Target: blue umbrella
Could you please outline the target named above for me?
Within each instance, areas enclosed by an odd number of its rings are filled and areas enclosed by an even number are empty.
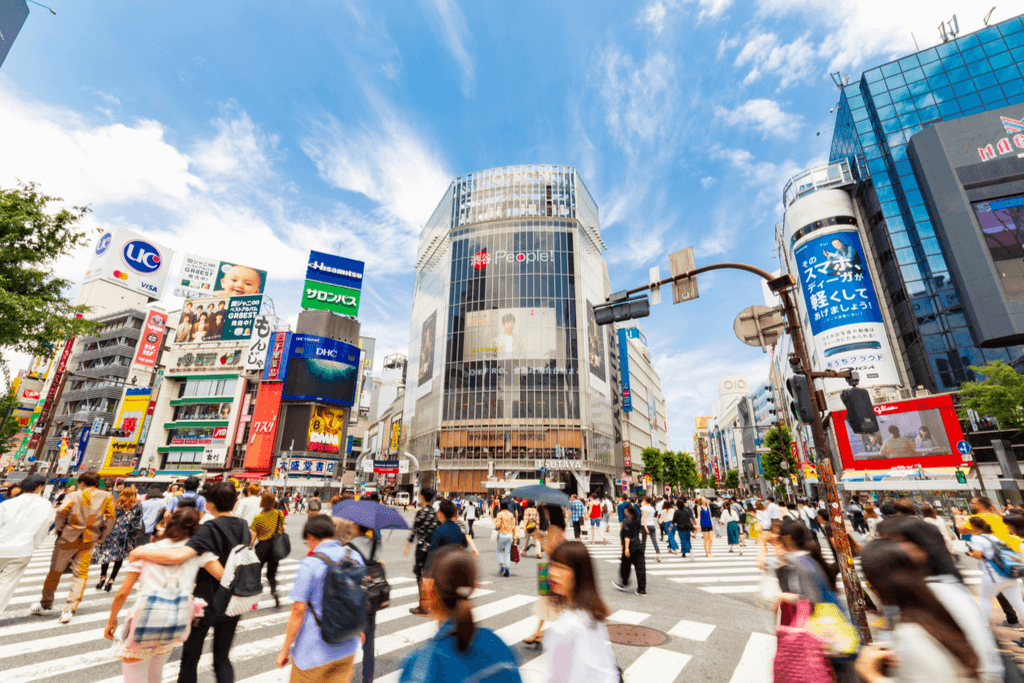
[[[332,516],[353,522],[369,529],[409,529],[408,524],[397,510],[371,500],[343,500],[332,507]]]
[[[532,485],[515,489],[509,492],[508,496],[515,499],[524,499],[533,501],[537,503],[567,506],[570,504],[570,497],[562,491],[543,485]]]

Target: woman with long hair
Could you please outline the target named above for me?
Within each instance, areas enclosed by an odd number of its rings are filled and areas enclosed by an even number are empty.
[[[748,535],[751,540],[757,541],[759,538],[762,531],[762,528],[757,518],[755,509],[751,502],[747,502],[745,508],[745,521],[748,531]]]
[[[559,610],[558,618],[551,624],[544,637],[544,649],[551,657],[551,683],[618,683],[619,672],[611,650],[608,633],[604,624],[610,613],[598,590],[592,560],[583,543],[568,541],[559,546],[551,556],[549,580],[554,602]]]
[[[953,542],[956,540],[951,527],[942,520],[938,515],[934,507],[926,503],[919,506],[920,515],[924,521],[938,529],[944,539],[948,550],[953,551]]]
[[[675,538],[676,534],[676,528],[673,521],[674,511],[674,504],[671,499],[666,499],[663,504],[662,510],[659,516],[659,522],[664,529],[671,554],[680,555],[680,550],[679,545]]]
[[[622,555],[620,559],[620,574],[618,579],[613,579],[613,586],[622,591],[627,591],[630,579],[630,567],[636,572],[637,584],[636,595],[646,596],[646,573],[644,553],[645,544],[641,539],[641,520],[635,505],[628,503],[624,509],[624,520],[620,528],[620,538],[622,549]]]
[[[734,553],[734,546],[739,546],[740,542],[740,538],[739,519],[737,513],[727,504],[723,505],[721,516],[719,521],[726,527],[727,533],[727,541],[729,548],[729,553]],[[742,546],[737,552],[742,556],[743,552]]]
[[[885,681],[928,681],[932,683],[960,683],[979,680],[979,656],[954,618],[940,602],[926,584],[926,572],[899,543],[881,538],[867,545],[861,557],[863,573],[884,605],[899,609],[899,623],[895,626],[892,642],[884,648],[872,645],[863,648],[856,662],[856,671],[866,683],[881,683]]]
[[[711,554],[713,539],[713,518],[710,506],[706,498],[700,497],[697,501],[698,508],[697,515],[703,538],[703,544],[706,557],[711,558],[715,557]]]
[[[836,579],[840,571],[835,564],[827,563],[822,555],[820,547],[812,532],[801,521],[790,519],[782,521],[779,533],[779,540],[784,550],[784,565],[777,570],[782,595],[780,599],[783,604],[782,615],[782,623],[787,626],[795,615],[795,606],[798,601],[805,600],[810,601],[812,609],[817,603],[828,602],[840,605],[836,592]]]
[[[543,548],[550,558],[557,548],[566,542],[565,534],[566,522],[565,515],[561,507],[553,505],[541,505],[540,514],[548,520],[548,530],[544,541]],[[558,612],[555,603],[550,595],[542,595],[534,605],[534,615],[540,620],[534,634],[522,641],[527,644],[539,645],[542,641],[542,630],[545,622],[553,621],[557,616]]]
[[[271,595],[275,601],[276,606],[280,606],[280,600],[276,590],[278,581],[276,577],[279,561],[274,552],[273,543],[274,534],[285,532],[285,515],[279,509],[275,509],[276,497],[274,493],[266,492],[261,495],[260,506],[262,510],[253,520],[249,527],[253,533],[251,541],[254,546],[255,552],[261,563],[261,569],[265,564],[267,578],[270,588]]]
[[[101,574],[96,590],[110,591],[124,560],[136,546],[138,536],[135,526],[142,523],[143,510],[134,485],[129,485],[123,489],[114,503],[116,518],[113,530],[104,542],[93,549],[91,560],[91,564],[100,564]],[[109,580],[107,576],[111,562],[113,565]]]
[[[468,551],[458,546],[450,544],[438,548],[431,555],[423,576],[423,595],[428,612],[440,625],[437,633],[410,655],[403,664],[398,683],[451,683],[457,681],[475,680],[490,683],[522,683],[514,653],[493,631],[476,625],[473,620],[470,598],[477,584],[477,572],[474,559]]]
[[[511,502],[502,504],[502,510],[496,514],[495,527],[497,535],[496,549],[499,565],[499,575],[506,577],[510,576],[510,561],[511,548],[515,540],[517,529],[511,509]]]
[[[172,576],[182,588],[190,588],[194,583],[199,569],[203,567],[218,577],[224,569],[213,553],[206,553],[201,556],[196,555],[183,563],[175,565],[164,565],[143,561],[132,562],[126,567],[125,578],[113,599],[109,618],[104,631],[104,637],[113,641],[118,627],[118,616],[135,584],[139,583],[138,599],[165,587]],[[114,654],[122,659],[124,683],[159,683],[162,679],[162,668],[179,643],[161,643],[146,647],[129,649],[121,639],[114,646]],[[184,546],[199,527],[199,515],[194,507],[182,507],[175,511],[167,521],[164,529],[152,547],[161,549]]]
[[[685,498],[681,498],[676,501],[675,510],[673,514],[672,521],[673,527],[679,535],[679,542],[681,558],[689,555],[692,561],[694,558],[691,551],[691,536],[694,530],[693,520],[693,516],[688,506]]]

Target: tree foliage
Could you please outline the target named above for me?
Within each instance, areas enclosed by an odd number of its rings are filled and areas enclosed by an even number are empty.
[[[792,442],[791,431],[788,426],[781,424],[769,429],[764,438],[764,443],[769,452],[761,454],[760,460],[762,473],[765,479],[771,482],[775,482],[788,477],[789,473],[798,472],[799,463],[792,453]],[[789,472],[785,471],[781,466],[784,460],[789,464]]]
[[[650,447],[642,450],[641,456],[643,461],[643,466],[642,473],[650,477],[656,483],[665,482],[665,454],[657,448]]]
[[[0,367],[8,374],[5,352],[16,351],[33,355],[52,353],[52,344],[94,328],[93,323],[77,318],[88,311],[87,306],[74,306],[64,293],[73,282],[53,274],[57,261],[88,242],[87,232],[79,226],[88,209],[84,207],[50,209],[50,205],[62,201],[39,191],[35,184],[28,183],[13,189],[0,188],[0,321]]]
[[[966,418],[966,410],[971,409],[984,416],[994,416],[1002,429],[1024,431],[1024,376],[1019,375],[1010,365],[997,361],[979,367],[971,365],[971,370],[985,377],[981,382],[965,382],[960,385],[961,417]]]
[[[700,477],[697,464],[690,454],[683,452],[661,451],[653,447],[642,450],[642,456],[644,465],[642,473],[651,477],[654,482],[690,489],[697,488],[700,484]]]
[[[727,490],[739,488],[739,474],[737,469],[728,469],[723,486]]]

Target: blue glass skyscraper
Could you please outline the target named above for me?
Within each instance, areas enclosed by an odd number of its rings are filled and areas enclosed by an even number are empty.
[[[1021,347],[980,348],[963,304],[963,285],[937,232],[931,212],[908,154],[908,144],[914,135],[931,125],[1024,102],[1024,79],[1017,65],[1024,64],[1024,25],[1018,17],[863,72],[860,81],[842,87],[830,157],[831,162],[848,160],[858,179],[857,196],[882,276],[884,299],[892,312],[898,345],[913,383],[937,391],[955,390],[961,382],[975,378],[969,367],[996,360],[1007,362],[1021,356]]]

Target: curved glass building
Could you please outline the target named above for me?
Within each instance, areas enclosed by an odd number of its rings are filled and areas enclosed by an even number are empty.
[[[420,486],[432,485],[444,492],[481,492],[535,483],[542,477],[562,483],[569,492],[610,487],[622,460],[619,424],[618,358],[607,329],[595,325],[593,306],[604,301],[610,289],[596,204],[575,169],[563,166],[531,165],[497,168],[465,175],[453,181],[420,236],[409,352],[409,378],[406,387],[403,446],[420,461]]]

